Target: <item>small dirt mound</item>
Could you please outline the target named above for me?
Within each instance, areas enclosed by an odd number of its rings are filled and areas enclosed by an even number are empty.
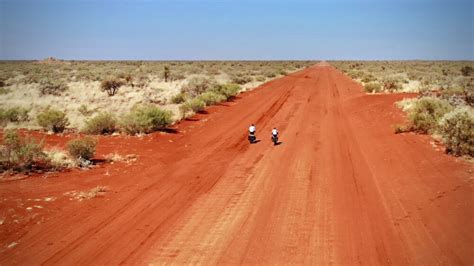
[[[35,63],[42,64],[59,64],[64,63],[64,61],[53,57],[48,57],[48,58],[41,60],[39,60]]]

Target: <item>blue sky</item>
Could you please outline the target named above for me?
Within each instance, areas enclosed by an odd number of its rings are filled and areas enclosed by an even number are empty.
[[[200,59],[217,60],[340,59],[431,59],[474,60],[473,27],[473,1],[469,0],[322,0],[318,1],[298,0],[247,0],[243,1],[231,0],[94,0],[0,0],[0,59],[39,59],[51,56],[63,59],[163,60],[196,60]]]

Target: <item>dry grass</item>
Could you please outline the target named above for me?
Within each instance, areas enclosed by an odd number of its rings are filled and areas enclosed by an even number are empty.
[[[474,77],[474,72],[465,70],[474,67],[474,62],[470,61],[332,61],[331,64],[351,77],[364,85],[371,82],[377,82],[384,85],[383,92],[419,92],[435,90],[438,91],[450,91],[458,89],[470,90],[474,90],[472,80]]]
[[[49,107],[65,112],[72,128],[83,128],[86,118],[101,112],[109,112],[119,115],[127,113],[135,106],[151,104],[158,105],[163,109],[172,110],[174,121],[179,119],[179,104],[171,104],[171,98],[180,92],[182,88],[195,78],[211,78],[220,84],[228,83],[237,76],[246,81],[242,86],[242,90],[248,90],[274,78],[280,77],[282,73],[288,73],[298,70],[315,63],[310,61],[240,61],[178,61],[174,62],[110,61],[91,62],[87,61],[63,61],[50,59],[39,62],[10,62],[6,61],[0,62],[0,79],[3,83],[0,105],[4,107],[22,107],[28,109],[30,117],[35,117],[42,110]],[[114,96],[110,96],[100,89],[101,82],[110,77],[115,77],[123,80],[123,84]],[[51,94],[42,93],[42,85],[51,83],[63,84],[65,89],[58,90]],[[39,128],[34,119],[17,123],[8,123],[7,127]],[[168,81],[165,81],[165,67],[167,67],[167,74]]]
[[[62,194],[71,198],[79,201],[92,199],[93,198],[100,197],[104,196],[107,191],[108,191],[107,187],[103,186],[98,186],[89,190],[83,191],[72,191]]]
[[[49,150],[44,151],[50,160],[50,162],[54,168],[58,170],[63,169],[73,168],[78,166],[77,161],[70,157],[68,153],[65,151],[58,148],[53,148]]]

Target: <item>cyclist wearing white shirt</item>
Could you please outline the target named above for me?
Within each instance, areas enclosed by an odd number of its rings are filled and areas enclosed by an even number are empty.
[[[273,136],[278,136],[278,130],[275,128],[273,128],[272,133]]]
[[[249,133],[252,135],[254,135],[256,131],[256,126],[254,124],[251,124],[250,128],[249,126]]]

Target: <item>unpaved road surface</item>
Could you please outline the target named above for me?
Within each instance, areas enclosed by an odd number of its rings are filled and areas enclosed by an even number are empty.
[[[252,92],[244,93],[234,101],[209,108],[207,114],[200,114],[175,126],[176,133],[157,133],[142,138],[130,137],[100,137],[99,156],[112,152],[138,155],[137,162],[105,164],[88,171],[75,170],[59,174],[34,176],[26,179],[0,183],[2,213],[6,218],[0,228],[0,264],[167,264],[321,264],[473,265],[473,164],[447,155],[427,136],[393,133],[392,124],[404,122],[403,114],[392,104],[408,95],[365,95],[359,85],[329,65],[318,65],[265,84]],[[63,192],[89,189],[101,185],[109,189],[103,196],[81,201],[71,200]],[[250,123],[257,124],[258,143],[249,146],[246,139],[246,131]],[[273,146],[270,139],[270,130],[275,126],[281,131],[281,145]],[[47,144],[62,146],[69,137],[47,137]],[[32,204],[41,204],[28,211],[23,210]],[[53,196],[55,200],[41,200]]]

